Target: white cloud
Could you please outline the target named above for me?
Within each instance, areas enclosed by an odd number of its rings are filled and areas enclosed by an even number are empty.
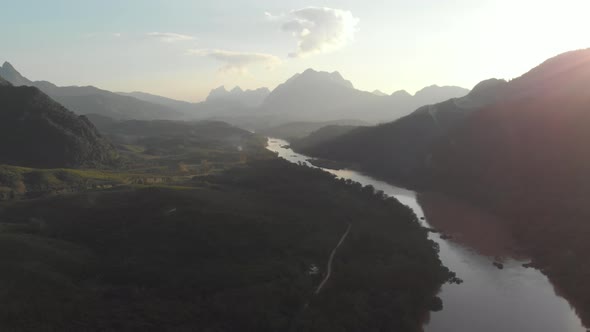
[[[290,54],[291,57],[303,57],[314,54],[332,51],[342,47],[352,40],[356,31],[359,20],[349,11],[338,9],[319,7],[308,7],[290,12],[288,21],[284,22],[282,27],[283,31],[291,32],[298,41],[298,47],[297,51]]]
[[[152,32],[147,34],[150,37],[158,39],[160,41],[168,43],[172,43],[184,41],[190,41],[195,39],[195,37],[188,35],[174,33]]]
[[[113,33],[113,35],[114,37],[118,38],[122,37],[122,33]]]
[[[281,59],[276,56],[270,54],[246,52],[239,52],[215,49],[211,50],[205,49],[195,49],[187,51],[193,55],[210,57],[224,64],[219,71],[233,73],[235,72],[240,73],[245,73],[250,65],[261,65],[270,70],[281,63]]]
[[[276,15],[271,13],[267,11],[268,12],[264,12],[265,17],[270,21],[277,21],[281,20],[285,18],[285,14],[283,13]]]

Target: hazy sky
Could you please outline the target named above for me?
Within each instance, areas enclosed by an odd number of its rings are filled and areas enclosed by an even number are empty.
[[[412,93],[428,84],[457,85],[469,88],[481,80],[493,77],[509,79],[518,76],[544,60],[565,51],[590,47],[590,0],[341,0],[310,1],[298,0],[231,0],[0,0],[0,60],[8,60],[27,77],[34,80],[48,80],[59,85],[94,85],[114,91],[143,91],[186,100],[197,101],[203,99],[210,89],[218,86],[252,88],[264,86],[273,88],[295,74],[309,68],[328,71],[338,70],[358,88],[364,90],[379,89],[387,93],[404,88]]]

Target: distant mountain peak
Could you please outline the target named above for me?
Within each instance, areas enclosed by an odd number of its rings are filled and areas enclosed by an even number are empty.
[[[344,79],[342,75],[337,71],[335,71],[331,73],[332,76],[336,78],[344,80],[342,79]]]
[[[2,68],[9,70],[8,69],[16,70],[15,69],[13,65],[12,67],[12,64],[10,62],[6,61],[3,64]]]
[[[324,82],[325,83],[335,83],[349,88],[354,89],[353,84],[349,81],[343,78],[343,76],[337,71],[331,72],[319,71],[309,68],[300,74],[296,74],[285,83],[296,82],[304,82],[303,84]]]
[[[378,90],[375,90],[371,93],[378,96],[387,96],[387,94],[377,89]]]
[[[393,97],[412,97],[412,95],[405,90],[399,90],[394,92],[390,95]]]
[[[455,86],[440,86],[435,84],[426,87],[416,92],[414,96],[417,97],[424,98],[427,105],[428,104],[440,102],[440,96],[449,95],[450,92],[458,97],[462,97],[468,94],[470,90],[461,87]]]
[[[216,91],[220,91],[218,92],[224,91],[222,92],[227,92],[227,90],[224,85],[222,85],[218,87],[211,90],[211,92]]]
[[[10,62],[6,61],[0,69],[0,76],[10,83],[15,86],[21,86],[25,85],[29,86],[32,85],[32,82],[20,74]]]
[[[218,88],[211,90],[205,102],[219,104],[227,104],[228,107],[235,108],[236,106],[255,107],[259,106],[271,91],[267,88],[259,88],[255,90],[243,90],[240,86],[235,86],[232,90],[228,91],[223,85]]]
[[[243,93],[244,91],[241,87],[237,86],[235,86],[230,92],[234,94],[236,94]]]

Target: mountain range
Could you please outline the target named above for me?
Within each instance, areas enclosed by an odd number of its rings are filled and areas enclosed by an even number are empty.
[[[404,91],[399,91],[388,96],[380,95],[356,89],[350,81],[346,80],[337,72],[328,73],[309,69],[300,74],[297,74],[273,90],[261,105],[261,113],[279,115],[293,121],[328,121],[344,119],[354,119],[371,122],[391,121],[407,114],[418,107],[424,105],[466,95],[470,91],[465,88],[445,86],[446,87],[431,86],[420,90],[413,96]]]
[[[512,155],[527,156],[529,163],[535,156],[542,158],[532,165],[541,164],[548,168],[547,140],[552,139],[551,147],[555,148],[557,143],[564,148],[569,144],[575,146],[574,142],[565,140],[583,136],[581,128],[585,114],[580,109],[586,107],[584,90],[590,80],[590,65],[584,61],[589,57],[590,51],[584,50],[560,55],[549,60],[520,77],[509,82],[497,79],[486,80],[476,85],[470,93],[461,98],[450,99],[441,103],[420,107],[409,115],[392,122],[372,127],[360,128],[321,144],[309,147],[303,152],[327,158],[345,161],[358,165],[368,172],[411,187],[421,187],[431,181],[434,173],[441,172],[444,163],[445,173],[461,167],[452,167],[442,160],[450,161],[449,156],[463,150],[463,156],[453,160],[480,160],[480,168],[490,175],[490,165],[498,166],[514,160],[514,157],[504,159],[501,155],[535,140],[535,149],[543,149],[533,156],[529,155],[523,150]],[[489,153],[494,147],[500,155],[492,157]],[[502,169],[513,169],[517,165],[504,165]],[[564,150],[559,153],[564,156],[574,156]],[[565,167],[563,162],[552,161],[557,165]],[[478,173],[477,178],[482,181],[483,175]],[[494,175],[488,185],[497,180]],[[580,162],[564,164],[585,165]],[[557,129],[570,131],[557,133]],[[472,172],[479,168],[471,167]],[[505,142],[497,146],[498,142]]]
[[[138,119],[143,120],[165,119],[172,120],[216,119],[226,121],[239,126],[256,129],[274,126],[294,121],[316,122],[349,119],[373,123],[393,120],[407,114],[419,106],[439,102],[450,98],[463,96],[470,91],[457,87],[430,86],[419,91],[413,96],[402,90],[389,95],[380,92],[372,93],[355,89],[352,83],[341,76],[338,72],[328,73],[310,69],[295,75],[272,91],[266,88],[247,90],[236,87],[229,91],[223,86],[212,90],[205,101],[197,103],[186,102],[142,92],[115,93],[90,86],[82,87],[75,86],[61,87],[46,81],[32,81],[22,75],[9,63],[5,62],[0,69],[0,75],[16,86],[35,86],[54,99],[78,114],[98,114],[120,120]]]
[[[15,86],[33,86],[38,88],[53,99],[72,111],[79,114],[86,114],[95,113],[119,119],[178,119],[185,116],[181,111],[164,106],[148,102],[135,98],[118,94],[91,86],[86,86],[82,87],[76,86],[59,87],[52,83],[45,81],[32,81],[22,75],[9,63],[6,61],[0,69],[0,75]]]

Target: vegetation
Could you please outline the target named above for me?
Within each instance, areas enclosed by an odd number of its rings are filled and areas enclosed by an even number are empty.
[[[131,120],[127,121],[117,121],[103,116],[89,115],[90,119],[117,147],[122,157],[119,167],[129,172],[171,176],[183,175],[181,176],[199,175],[227,169],[250,160],[270,158],[274,156],[266,148],[266,138],[218,121],[187,122],[158,120],[150,121]]]
[[[292,142],[304,138],[326,126],[340,126],[347,127],[366,126],[368,123],[356,120],[338,120],[340,121],[318,122],[290,122],[283,124],[260,129],[256,132],[266,136],[283,139]]]
[[[301,151],[306,149],[329,141],[339,137],[352,131],[360,127],[359,126],[353,125],[328,125],[320,128],[314,131],[308,135],[304,137],[291,141],[292,148],[296,150]]]
[[[12,305],[0,314],[0,329],[13,331],[62,330],[101,331],[159,331],[163,330],[256,331],[296,330],[301,331],[372,331],[391,330],[418,331],[427,310],[440,308],[435,296],[441,285],[455,276],[438,261],[436,244],[429,240],[410,209],[367,186],[337,180],[328,173],[279,160],[265,149],[265,138],[220,122],[118,121],[101,116],[90,116],[119,151],[117,162],[107,169],[32,168],[0,164],[0,220],[0,271],[0,301]],[[349,222],[355,226],[334,261],[332,278],[319,295],[313,294],[326,269],[327,258]],[[76,122],[64,122],[63,132],[73,131]],[[39,113],[44,114],[47,104],[41,104]],[[31,150],[22,150],[23,155],[30,156]],[[51,150],[57,143],[50,139]]]
[[[7,85],[0,85],[0,103],[3,107],[0,111],[0,163],[5,163],[22,166],[41,167],[78,167],[83,166],[98,167],[111,165],[117,161],[118,155],[112,145],[101,136],[93,125],[84,117],[77,116],[52,100],[36,88],[26,87],[15,87]]]
[[[181,187],[128,187],[40,199],[5,203],[0,210],[0,244],[2,248],[0,301],[12,304],[0,314],[0,327],[10,331],[57,330],[129,330],[156,331],[164,330],[259,331],[295,330],[324,331],[418,331],[425,312],[437,301],[433,299],[441,284],[454,277],[438,260],[436,244],[428,239],[410,209],[368,187],[335,179],[327,173],[275,159],[239,166],[222,174],[194,178]],[[335,258],[332,278],[318,297],[311,294],[322,276],[308,273],[313,264],[323,273],[329,254],[349,222],[353,224],[352,231]]]

